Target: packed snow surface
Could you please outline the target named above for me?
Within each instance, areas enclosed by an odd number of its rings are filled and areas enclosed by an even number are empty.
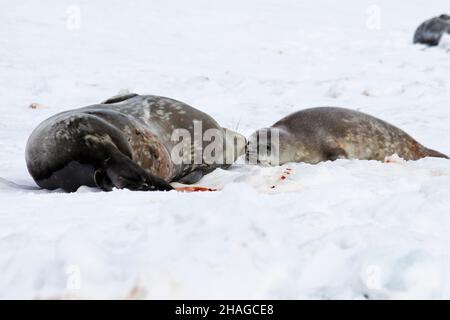
[[[450,11],[448,0],[378,0],[312,1],[281,0],[174,1],[170,0],[138,1],[26,1],[0,0],[0,298],[315,298],[387,299],[398,298],[450,298],[450,160],[429,158],[407,163],[395,158],[393,162],[342,160],[317,164],[291,164],[269,168],[247,165],[241,160],[229,170],[217,170],[200,181],[198,185],[220,189],[216,192],[191,193],[114,191],[107,193],[84,187],[73,193],[39,190],[26,170],[24,154],[27,137],[42,120],[63,110],[97,103],[126,89],[136,93],[161,95],[178,99],[209,113],[223,125],[249,136],[255,129],[268,126],[293,111],[315,106],[341,106],[372,114],[402,128],[426,146],[450,154],[450,53],[446,44],[433,48],[411,44],[415,28],[426,19]]]

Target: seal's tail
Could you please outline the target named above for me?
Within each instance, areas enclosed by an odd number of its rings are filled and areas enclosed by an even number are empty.
[[[434,157],[441,158],[450,159],[449,156],[446,155],[442,153],[435,150],[426,148],[426,152],[428,157]]]

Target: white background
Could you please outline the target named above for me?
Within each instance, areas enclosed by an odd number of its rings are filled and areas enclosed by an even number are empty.
[[[248,0],[207,1],[25,1],[0,0],[0,298],[420,298],[450,298],[450,161],[441,159],[426,159],[415,162],[386,164],[372,161],[342,160],[315,165],[291,164],[270,169],[238,164],[228,171],[217,170],[200,181],[199,185],[222,189],[215,193],[135,192],[120,190],[106,193],[84,187],[74,194],[36,190],[25,166],[24,153],[27,137],[38,123],[57,112],[100,102],[126,88],[137,93],[163,95],[178,99],[209,113],[223,125],[248,135],[257,128],[268,126],[285,115],[303,108],[327,105],[347,107],[367,112],[402,128],[426,146],[450,154],[450,55],[445,46],[429,49],[411,43],[415,28],[424,20],[450,10],[448,0],[406,1],[318,0],[312,1]],[[288,166],[293,172],[283,183],[277,179]],[[41,104],[37,109],[28,108],[32,102]]]

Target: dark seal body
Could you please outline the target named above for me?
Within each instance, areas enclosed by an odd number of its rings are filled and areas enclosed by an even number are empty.
[[[427,148],[422,145],[402,130],[384,121],[364,113],[344,108],[330,107],[317,107],[296,112],[278,121],[271,128],[258,130],[248,140],[249,146],[256,144],[256,148],[247,148],[247,159],[251,158],[251,149],[258,153],[256,159],[258,163],[273,165],[291,162],[299,162],[314,163],[342,158],[350,159],[377,160],[383,161],[387,157],[396,154],[406,160],[414,160],[426,157],[439,157],[448,158],[443,154]],[[261,132],[266,136],[269,131],[269,139],[277,135],[278,144],[269,148],[271,152],[268,156],[260,157],[261,151],[269,145],[265,138],[261,145]]]
[[[231,163],[219,162],[215,163],[174,161],[171,152],[178,142],[172,140],[172,133],[177,129],[182,129],[194,136],[195,122],[201,123],[201,134],[209,129],[215,129],[222,133],[227,147],[238,145],[229,139],[244,139],[237,134],[222,128],[211,116],[182,102],[163,97],[146,95],[131,94],[112,98],[102,103],[60,113],[44,121],[32,133],[26,146],[26,161],[29,172],[40,187],[48,189],[62,188],[67,191],[75,191],[82,185],[110,190],[114,187],[135,190],[171,190],[170,182],[176,181],[191,183],[198,181],[203,175],[220,167],[228,167]],[[200,139],[200,143],[191,145],[192,152],[205,147],[207,143]],[[241,152],[236,149],[235,159]]]
[[[413,42],[416,43],[425,44],[431,46],[435,46],[439,45],[440,40],[444,34],[450,34],[450,16],[443,13],[441,16],[435,17],[424,22],[418,27],[414,35]]]

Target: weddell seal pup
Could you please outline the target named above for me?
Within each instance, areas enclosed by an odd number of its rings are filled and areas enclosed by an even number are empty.
[[[211,116],[184,103],[169,98],[149,95],[126,94],[108,99],[102,103],[60,113],[42,122],[32,133],[28,140],[26,148],[26,161],[29,172],[39,186],[46,189],[54,189],[61,188],[69,192],[75,191],[81,186],[99,187],[104,190],[110,190],[114,187],[135,190],[172,190],[170,182],[195,183],[205,174],[217,168],[227,168],[245,151],[245,138],[239,134],[221,127]]]
[[[439,152],[426,148],[402,130],[384,121],[364,113],[344,108],[330,107],[317,107],[299,111],[289,115],[275,123],[272,127],[258,130],[249,137],[246,152],[246,159],[251,163],[256,163],[268,165],[279,165],[289,162],[304,162],[313,164],[323,161],[341,159],[383,160],[387,157],[396,154],[406,160],[414,160],[426,157],[435,157],[448,158],[447,156]]]
[[[435,46],[439,45],[440,40],[445,33],[450,35],[450,16],[443,13],[441,16],[435,17],[424,22],[418,27],[414,35],[413,42],[416,43],[425,44],[431,46]]]

